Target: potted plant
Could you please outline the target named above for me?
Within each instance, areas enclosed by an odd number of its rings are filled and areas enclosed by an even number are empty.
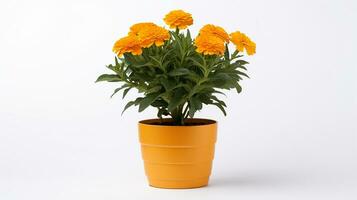
[[[115,42],[113,49],[115,55],[115,63],[107,66],[113,74],[104,74],[98,77],[97,81],[118,82],[123,84],[115,90],[112,96],[118,92],[123,90],[123,99],[131,89],[135,88],[141,96],[127,103],[123,111],[132,106],[138,106],[140,113],[150,106],[157,108],[157,119],[144,120],[139,122],[139,135],[146,174],[150,185],[155,187],[166,188],[192,188],[206,186],[210,175],[216,138],[217,122],[209,119],[200,119],[194,118],[196,112],[201,110],[204,105],[213,105],[217,107],[226,115],[226,104],[217,96],[223,94],[222,90],[235,89],[239,94],[242,89],[239,82],[244,77],[248,77],[245,65],[249,63],[241,59],[245,50],[248,55],[254,55],[256,46],[246,35],[238,31],[229,34],[221,27],[209,24],[201,28],[197,36],[193,39],[187,27],[193,24],[192,15],[181,10],[175,10],[168,13],[164,18],[165,23],[173,30],[171,31],[150,22],[136,24],[131,27],[128,35]],[[231,42],[235,45],[235,49],[231,54],[227,45]]]

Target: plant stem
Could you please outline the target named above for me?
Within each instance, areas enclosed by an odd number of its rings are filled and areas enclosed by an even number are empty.
[[[182,113],[183,109],[183,105],[181,105],[179,106],[171,112],[171,115],[173,120],[176,125],[184,125],[184,114]]]

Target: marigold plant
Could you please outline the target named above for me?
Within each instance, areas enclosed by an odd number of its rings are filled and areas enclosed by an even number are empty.
[[[181,31],[194,23],[191,14],[181,10],[173,10],[164,17],[165,23],[174,30],[170,31],[162,27],[150,22],[139,23],[131,26],[128,35],[116,41],[113,47],[113,51],[116,55],[114,64],[110,64],[106,67],[115,72],[111,74],[104,74],[98,77],[97,81],[120,82],[121,86],[116,89],[112,96],[123,89],[123,99],[131,89],[135,88],[142,96],[128,102],[124,108],[123,112],[131,106],[139,106],[139,113],[150,106],[156,107],[158,118],[171,117],[175,125],[184,125],[186,117],[193,118],[196,112],[201,110],[204,104],[217,106],[226,116],[226,104],[217,96],[223,94],[222,90],[236,89],[239,94],[242,90],[239,83],[243,77],[248,77],[245,71],[247,62],[241,59],[245,50],[248,55],[253,55],[256,51],[256,45],[248,36],[238,31],[229,34],[221,27],[209,24],[202,27],[194,40],[189,30]],[[231,41],[235,45],[235,49],[231,54],[228,45]]]

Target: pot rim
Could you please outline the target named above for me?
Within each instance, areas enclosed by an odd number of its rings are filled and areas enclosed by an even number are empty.
[[[206,124],[194,125],[165,125],[151,124],[149,123],[156,122],[157,122],[161,120],[166,121],[172,121],[172,119],[170,118],[165,118],[161,119],[157,118],[153,118],[151,119],[147,119],[141,120],[137,123],[140,125],[150,126],[159,127],[198,127],[209,126],[217,124],[217,121],[215,120],[203,118],[189,118],[184,121],[200,121],[207,122]]]

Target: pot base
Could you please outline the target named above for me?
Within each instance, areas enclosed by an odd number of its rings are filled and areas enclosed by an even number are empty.
[[[173,189],[186,189],[203,187],[208,185],[209,177],[204,177],[206,178],[187,180],[163,180],[153,179],[149,179],[149,185],[156,188]]]

